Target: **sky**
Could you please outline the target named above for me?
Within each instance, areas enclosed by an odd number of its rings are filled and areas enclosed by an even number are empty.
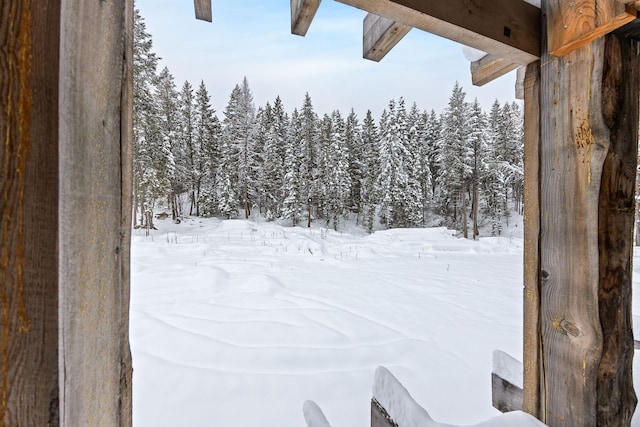
[[[175,78],[178,90],[187,79],[196,88],[203,80],[212,98],[212,105],[221,117],[234,86],[246,76],[257,106],[272,102],[279,94],[287,112],[301,107],[306,92],[310,95],[316,112],[321,115],[337,109],[345,114],[353,108],[361,119],[368,109],[378,118],[391,99],[405,98],[408,105],[415,101],[421,109],[441,111],[445,108],[456,80],[463,87],[469,102],[476,98],[487,112],[496,98],[502,103],[515,100],[515,71],[482,87],[472,86],[468,62],[463,55],[461,45],[414,28],[380,63],[362,59],[362,23],[365,13],[352,7],[330,0],[323,1],[305,38],[290,34],[290,0],[213,0],[213,23],[196,21],[192,0],[136,0],[136,6],[141,12],[154,43],[154,50],[160,58],[159,71],[166,65]]]

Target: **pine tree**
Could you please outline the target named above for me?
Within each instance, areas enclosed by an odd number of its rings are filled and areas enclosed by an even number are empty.
[[[362,144],[361,154],[362,158],[361,192],[361,200],[362,222],[370,234],[373,230],[377,200],[375,189],[375,184],[379,173],[378,148],[378,131],[370,110],[368,110],[363,122],[361,138]]]
[[[310,96],[306,92],[299,119],[301,127],[300,131],[301,135],[302,151],[302,162],[300,166],[301,196],[304,200],[310,199],[317,200],[318,189],[321,184],[319,181],[319,171],[317,163],[318,151],[318,117],[314,110]]]
[[[211,100],[205,84],[202,80],[195,96],[194,124],[195,140],[195,147],[197,147],[197,155],[194,160],[195,196],[197,211],[197,215],[212,215],[217,209],[216,190],[216,171],[218,166],[220,151],[221,125],[215,114],[215,110],[211,106]]]
[[[337,110],[332,113],[329,123],[330,136],[326,148],[325,156],[326,160],[325,165],[326,169],[323,181],[325,185],[325,206],[328,224],[330,218],[336,231],[340,219],[346,212],[351,186],[351,181],[349,173],[349,155],[346,143],[346,124]]]
[[[483,179],[486,170],[487,150],[488,152],[487,141],[487,124],[485,115],[482,110],[476,98],[471,106],[469,120],[469,127],[470,131],[469,138],[469,143],[471,154],[468,166],[471,170],[472,206],[473,234],[474,241],[479,236],[478,221],[478,215],[480,200],[480,183]]]
[[[249,88],[248,81],[245,76],[241,85],[235,85],[224,113],[225,117],[223,124],[223,138],[227,147],[225,155],[230,157],[225,160],[223,173],[229,176],[231,184],[237,187],[236,191],[244,211],[245,218],[249,218],[252,199],[256,193],[254,183],[256,171],[254,167],[255,109],[252,93]]]
[[[160,122],[155,97],[155,89],[158,58],[152,50],[153,45],[151,35],[146,32],[146,24],[137,9],[134,14],[133,80],[133,94],[134,98],[133,121],[134,152],[133,173],[134,204],[133,223],[137,224],[138,207],[141,213],[140,222],[149,228],[153,228],[153,209],[156,198],[162,196],[163,188],[158,179],[157,154],[162,151],[163,142],[160,130]]]
[[[300,114],[295,108],[291,117],[289,132],[289,142],[286,146],[284,162],[283,194],[284,198],[282,213],[282,218],[291,220],[294,226],[298,224],[302,218],[301,201],[302,203],[301,189],[302,185],[300,180],[304,141],[303,140],[303,128]]]
[[[456,82],[451,94],[448,105],[443,115],[441,133],[442,143],[440,157],[440,164],[442,169],[441,184],[446,196],[445,214],[451,219],[450,224],[463,231],[465,237],[467,237],[466,216],[467,203],[466,198],[466,187],[468,183],[469,175],[468,163],[467,159],[469,154],[468,145],[469,128],[468,123],[468,106],[465,100],[465,94],[461,86]]]
[[[359,222],[359,218],[361,213],[362,205],[361,187],[363,174],[365,173],[363,159],[363,150],[360,126],[357,116],[352,109],[345,122],[344,134],[345,142],[345,148],[349,155],[349,176],[351,184],[350,192],[346,207],[352,212],[358,214],[357,223]]]
[[[410,179],[407,166],[410,162],[410,154],[407,148],[408,134],[406,112],[404,108],[404,100],[400,99],[398,103],[391,99],[388,107],[389,111],[384,110],[380,123],[380,142],[379,146],[380,172],[376,182],[376,190],[380,198],[380,221],[388,227],[405,227],[412,223],[412,219],[409,214],[412,197],[409,193],[410,189],[409,184]]]
[[[192,85],[186,80],[183,85],[180,93],[178,105],[180,114],[181,126],[182,157],[180,162],[184,171],[186,185],[190,202],[189,215],[200,215],[197,195],[198,177],[197,165],[199,160],[200,152],[195,136],[195,102]]]
[[[179,119],[177,115],[177,93],[174,79],[166,66],[161,72],[157,80],[157,96],[159,112],[160,128],[162,140],[162,151],[160,157],[162,157],[158,164],[158,170],[162,187],[167,188],[167,201],[172,213],[172,218],[175,220],[183,214],[179,211],[179,203],[177,203],[177,196],[183,191],[179,180],[178,167],[176,163],[176,152],[179,147],[178,141],[179,127]]]

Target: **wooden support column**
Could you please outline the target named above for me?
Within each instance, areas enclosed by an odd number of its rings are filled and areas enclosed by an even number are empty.
[[[0,323],[3,329],[0,344],[1,381],[0,426],[31,425],[35,426],[58,425],[58,181],[58,79],[60,20],[60,0],[32,0],[0,2],[0,298]]]
[[[130,215],[130,196],[122,193],[130,184],[130,171],[121,165],[128,163],[130,140],[123,140],[128,136],[132,118],[130,94],[131,74],[132,14],[133,1],[88,2],[81,0],[65,0],[61,8],[61,47],[59,95],[59,154],[60,186],[58,243],[60,260],[59,287],[60,421],[63,426],[130,426],[131,370],[128,337],[128,276],[129,245],[126,215]]]
[[[524,278],[524,300],[523,369],[523,405],[522,410],[538,417],[540,413],[540,395],[542,391],[540,387],[541,374],[540,367],[540,352],[542,344],[540,333],[540,289],[539,285],[540,259],[540,61],[527,65],[523,82],[524,108],[524,266],[523,270]]]
[[[539,182],[539,257],[536,261],[536,211],[529,207],[526,214],[527,228],[525,255],[525,372],[524,409],[551,426],[629,426],[636,404],[631,373],[633,342],[631,327],[631,275],[634,193],[637,141],[640,64],[638,54],[640,47],[636,41],[610,34],[558,58],[551,56],[545,39],[541,63],[539,181],[535,178],[536,154],[531,145],[535,138],[527,129],[526,178],[530,201],[536,198],[535,186]],[[554,2],[543,2],[543,9],[548,13]],[[536,95],[529,85],[525,99]]]
[[[132,1],[93,2],[50,0],[18,0],[0,3],[0,259],[0,315],[2,330],[0,345],[1,380],[0,425],[66,425],[131,426],[131,362],[128,342],[130,171]]]

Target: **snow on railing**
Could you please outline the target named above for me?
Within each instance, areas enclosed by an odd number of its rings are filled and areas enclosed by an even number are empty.
[[[322,411],[318,405],[314,401],[308,400],[303,403],[303,412],[307,427],[331,427]]]

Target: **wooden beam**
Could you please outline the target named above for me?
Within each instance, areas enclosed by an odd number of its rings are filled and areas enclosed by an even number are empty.
[[[491,54],[488,54],[478,60],[471,63],[472,84],[476,86],[482,86],[510,72],[519,67],[519,65],[512,62],[512,61],[501,58]]]
[[[541,402],[544,397],[541,387],[543,369],[541,353],[542,349],[541,332],[540,245],[540,160],[540,120],[541,116],[540,103],[541,92],[540,61],[526,66],[523,84],[524,94],[524,222],[523,313],[523,404],[522,410],[541,419]]]
[[[2,146],[0,154],[0,314],[1,333],[0,348],[1,379],[0,426],[59,425],[58,406],[58,341],[58,184],[59,180],[58,159],[58,95],[60,36],[60,0],[43,0],[36,5],[27,0],[17,0],[0,5],[0,139]]]
[[[524,100],[525,96],[525,89],[524,87],[526,71],[526,67],[519,67],[516,74],[515,93],[515,97],[520,100]]]
[[[205,21],[212,22],[212,7],[211,0],[194,0],[195,13],[196,19]]]
[[[634,3],[624,4],[620,2],[608,0],[574,0],[570,1],[562,1],[550,2],[547,18],[547,33],[550,54],[561,57],[615,30],[636,19],[637,13]]]
[[[391,50],[412,28],[389,19],[370,13],[368,13],[364,19],[363,24],[363,58],[378,62],[388,54]]]
[[[290,0],[291,14],[291,33],[296,35],[305,36],[318,9],[321,2],[321,0]]]
[[[408,0],[338,0],[338,1],[384,17],[407,26],[417,28],[470,46],[503,58],[508,58],[517,64],[525,65],[538,59],[540,55],[541,10],[521,0],[497,0],[482,2],[471,2],[463,0],[436,1]]]

